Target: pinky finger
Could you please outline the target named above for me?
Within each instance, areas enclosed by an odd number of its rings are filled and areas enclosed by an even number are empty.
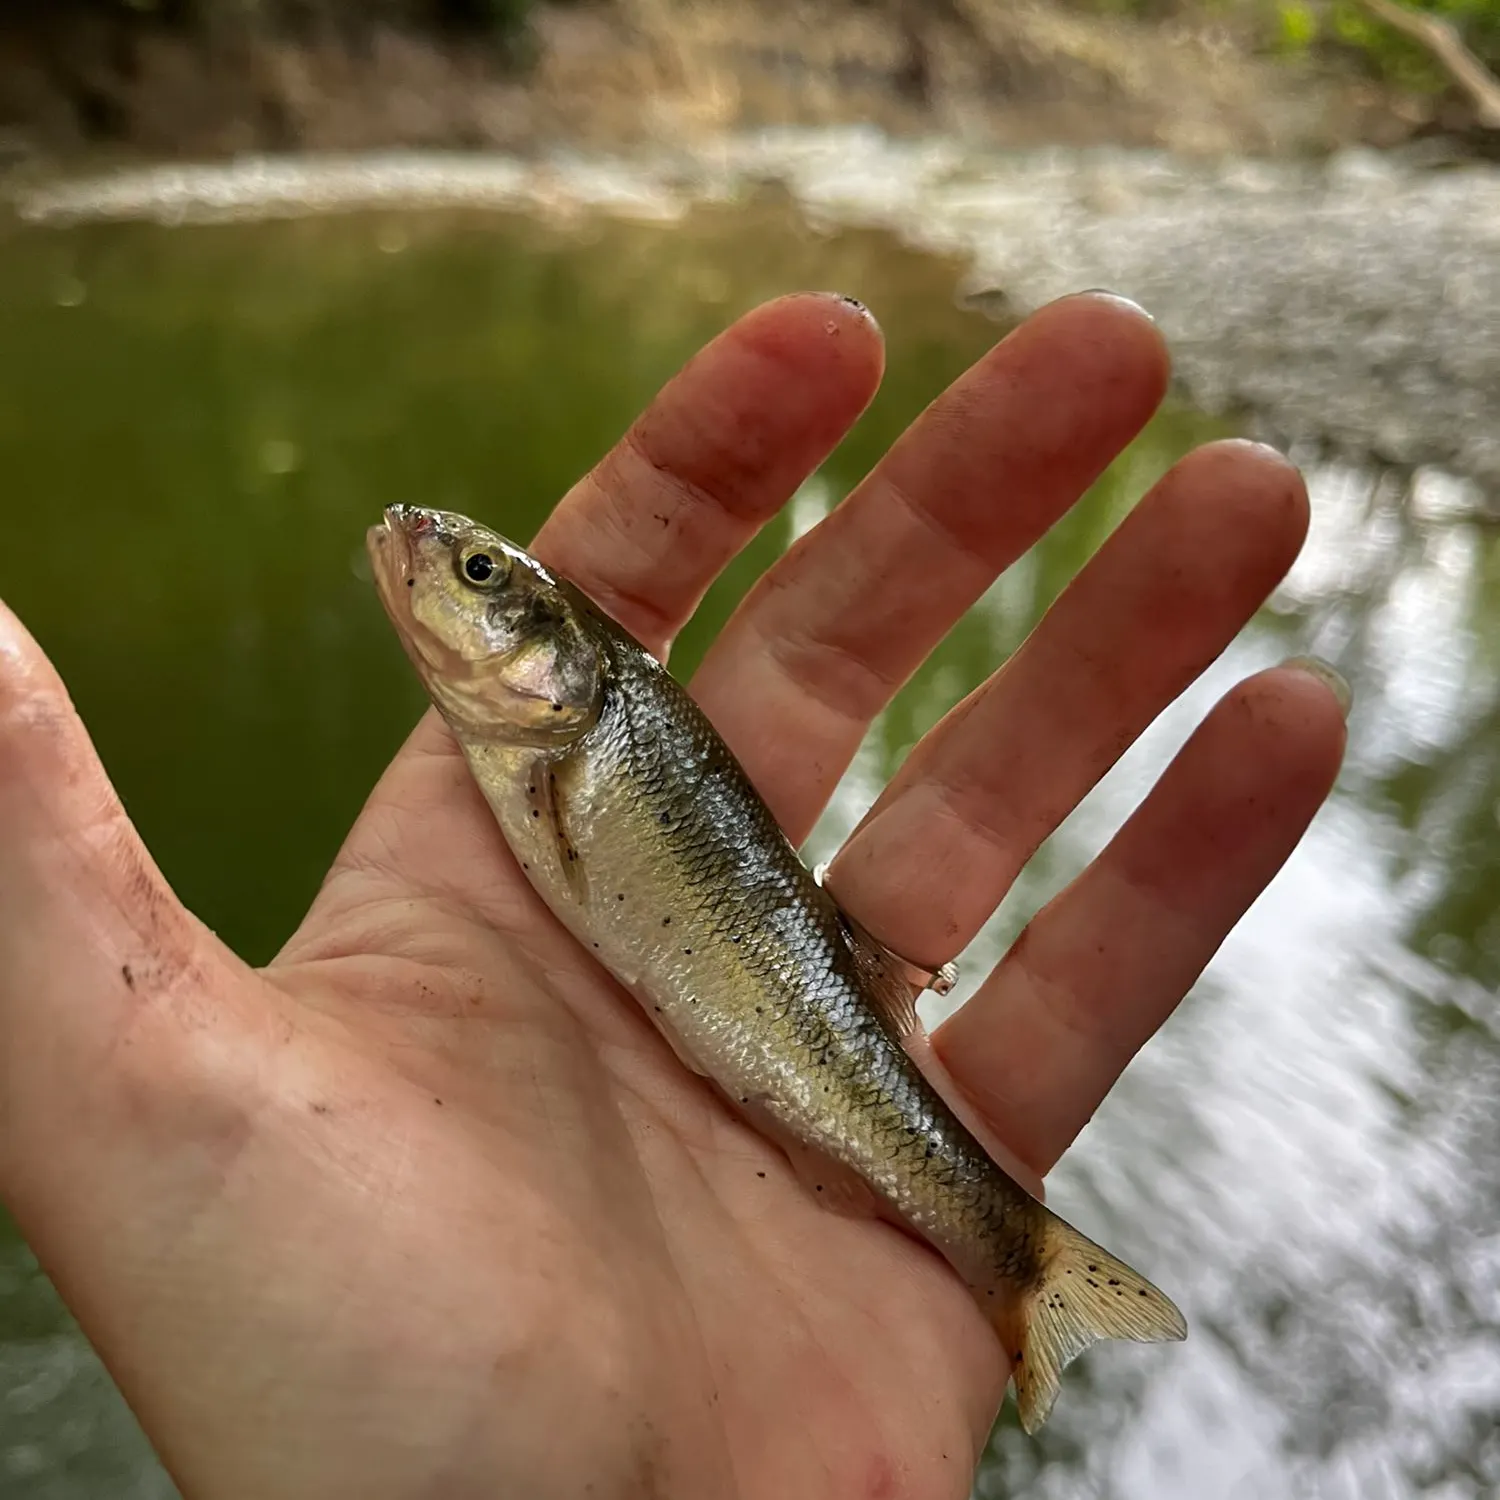
[[[1287,664],[1242,682],[1215,707],[1138,810],[1084,873],[1040,911],[980,990],[932,1039],[946,1069],[990,1125],[1025,1164],[1044,1175],[1085,1125],[1132,1056],[1167,1019],[1236,923],[1284,863],[1333,785],[1345,747],[1344,698],[1315,666]]]

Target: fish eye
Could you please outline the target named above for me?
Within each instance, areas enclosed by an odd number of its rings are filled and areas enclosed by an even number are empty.
[[[481,548],[463,552],[458,561],[458,570],[464,579],[475,586],[493,588],[503,581],[505,574],[505,559],[496,557],[492,551]]]

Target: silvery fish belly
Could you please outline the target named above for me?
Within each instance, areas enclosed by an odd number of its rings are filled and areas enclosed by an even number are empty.
[[[1080,1351],[1103,1337],[1165,1342],[1186,1336],[1185,1320],[1164,1294],[1032,1198],[992,1160],[927,1079],[908,1048],[918,1030],[911,988],[887,954],[849,921],[804,865],[722,740],[666,669],[576,589],[497,534],[457,514],[394,506],[368,538],[378,592],[427,690],[457,738],[518,862],[551,910],[645,1008],[687,1066],[710,1078],[734,1106],[787,1150],[811,1190],[847,1209],[868,1207],[900,1222],[942,1254],[973,1291],[1009,1352],[1022,1424],[1034,1432],[1052,1407],[1062,1369]]]

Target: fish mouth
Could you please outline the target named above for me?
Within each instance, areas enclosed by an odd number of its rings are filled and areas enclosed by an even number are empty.
[[[385,507],[381,523],[367,528],[366,543],[377,593],[411,659],[424,673],[428,670],[453,672],[463,666],[462,659],[416,617],[410,600],[417,576],[416,539],[442,531],[437,513],[420,507],[395,503]]]
[[[383,524],[388,528],[416,536],[438,528],[439,517],[437,512],[418,506],[399,503],[384,507]]]
[[[413,539],[436,527],[436,518],[423,508],[401,504],[394,504],[384,508],[382,521],[367,530],[366,541],[376,584],[390,606],[412,585],[414,558]]]

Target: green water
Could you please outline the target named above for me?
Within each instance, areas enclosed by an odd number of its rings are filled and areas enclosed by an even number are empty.
[[[420,695],[362,573],[362,530],[385,503],[410,500],[471,511],[524,538],[685,358],[740,311],[780,291],[819,285],[857,294],[877,311],[889,339],[890,373],[875,406],[796,504],[726,574],[680,642],[673,669],[687,673],[739,596],[803,524],[844,493],[913,416],[995,339],[995,327],[952,305],[953,269],[871,236],[816,237],[768,208],[702,214],[674,229],[602,225],[566,233],[496,216],[385,216],[174,230],[137,226],[0,232],[0,589],[58,663],[137,824],[180,895],[242,954],[264,961],[294,925],[366,793],[419,712]],[[1100,1353],[1081,1367],[1042,1445],[1001,1424],[983,1495],[1165,1497],[1488,1495],[1500,1485],[1500,1265],[1496,1015],[1488,988],[1500,975],[1500,699],[1491,625],[1500,615],[1495,538],[1447,502],[1443,475],[1410,493],[1368,471],[1316,472],[1319,517],[1307,559],[1255,626],[1045,849],[968,959],[969,980],[1124,815],[1200,710],[1237,675],[1309,646],[1340,660],[1360,694],[1345,782],[1311,838],[1058,1174],[1057,1196],[1182,1293],[1200,1331],[1177,1364]],[[13,1231],[0,1231],[0,1496],[52,1500],[170,1494],[132,1422]],[[924,728],[1001,660],[1154,476],[1225,425],[1180,408],[1165,412],[1068,520],[971,615],[878,725],[818,834],[834,840]]]

